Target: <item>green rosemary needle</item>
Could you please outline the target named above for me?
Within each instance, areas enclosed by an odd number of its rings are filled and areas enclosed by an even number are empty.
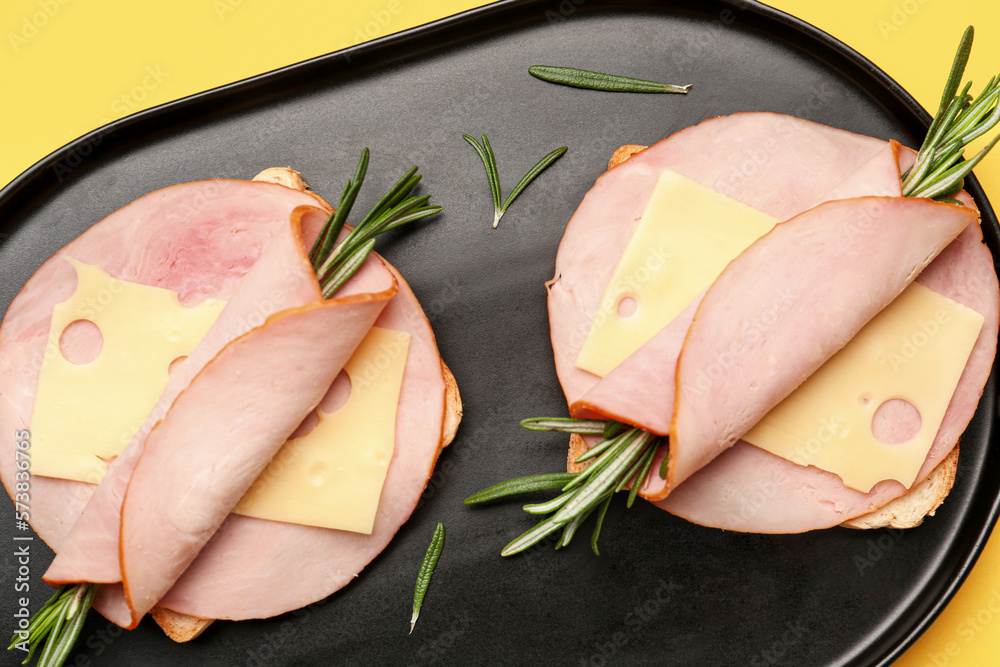
[[[691,89],[691,84],[680,86],[624,76],[608,74],[575,68],[539,65],[529,67],[529,73],[537,78],[548,82],[580,88],[612,92],[657,93],[674,93],[685,94]]]
[[[494,206],[494,214],[493,228],[497,228],[500,220],[510,205],[537,176],[567,151],[566,145],[556,149],[547,154],[526,173],[510,193],[505,201],[501,205],[501,192],[495,156],[486,134],[482,135],[482,147],[472,135],[463,134],[463,138],[474,147],[483,162],[487,174]]]
[[[438,522],[418,573],[415,590],[410,625],[410,635],[415,626],[423,600],[429,587],[430,581],[443,548],[445,536],[445,529],[443,523]]]

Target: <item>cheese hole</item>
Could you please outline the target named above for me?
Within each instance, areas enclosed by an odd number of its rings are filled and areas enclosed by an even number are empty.
[[[310,465],[307,471],[307,478],[310,484],[317,487],[322,486],[326,481],[329,474],[329,467],[325,461],[318,461]]]
[[[63,357],[71,364],[80,365],[89,364],[99,356],[103,347],[103,336],[97,325],[93,321],[80,319],[73,321],[63,330],[59,340],[59,347]]]
[[[317,411],[315,410],[309,413],[303,421],[289,437],[290,440],[293,439],[305,437],[307,435],[319,425],[319,416]]]
[[[186,355],[175,358],[168,367],[168,374],[173,375],[187,357]]]
[[[914,438],[919,432],[921,425],[921,415],[914,405],[904,399],[891,399],[882,403],[875,412],[872,421],[872,434],[881,442],[888,444],[902,444]]]
[[[291,435],[290,439],[303,438],[318,426],[320,419],[319,413],[331,414],[341,409],[348,401],[351,391],[351,382],[350,377],[343,369],[338,375],[316,409],[309,414]]]
[[[335,379],[330,388],[318,406],[318,410],[325,414],[331,414],[341,409],[347,402],[350,396],[351,390],[351,382],[350,377],[346,372],[342,370]]]
[[[620,317],[625,318],[631,317],[637,310],[637,301],[632,296],[626,296],[619,301],[617,308],[617,312]]]

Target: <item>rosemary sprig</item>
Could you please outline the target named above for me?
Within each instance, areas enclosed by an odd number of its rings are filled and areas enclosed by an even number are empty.
[[[656,451],[665,439],[634,427],[627,427],[615,421],[560,419],[531,419],[522,421],[522,426],[531,430],[542,430],[582,434],[602,434],[603,440],[578,458],[577,462],[593,458],[593,462],[583,472],[528,476],[498,483],[467,498],[464,504],[475,504],[510,495],[534,491],[560,488],[562,493],[550,501],[523,506],[526,512],[537,515],[552,514],[508,544],[500,554],[506,556],[516,554],[532,546],[560,528],[564,530],[556,545],[557,549],[568,545],[579,528],[591,514],[597,511],[597,522],[591,538],[591,547],[598,556],[597,540],[612,496],[632,482],[626,507],[631,507],[642,481],[649,470]]]
[[[474,147],[484,164],[488,179],[495,209],[493,228],[497,228],[500,220],[510,205],[537,176],[568,150],[566,146],[555,149],[546,155],[526,173],[510,193],[505,201],[501,205],[501,192],[495,156],[486,134],[482,134],[482,147],[472,135],[463,134],[463,138]]]
[[[1000,76],[993,76],[976,99],[967,93],[972,85],[969,81],[958,91],[971,51],[974,34],[973,26],[969,26],[964,33],[958,49],[943,93],[938,111],[929,128],[914,164],[903,177],[903,196],[925,197],[959,203],[950,197],[964,187],[964,178],[1000,140],[999,135],[968,161],[960,162],[966,145],[991,130],[1000,120]]]
[[[64,585],[33,615],[26,630],[15,633],[7,650],[12,650],[24,643],[28,643],[28,653],[21,665],[27,665],[39,647],[45,644],[37,663],[38,667],[59,667],[65,662],[82,628],[84,621],[99,588],[98,584],[82,583]]]
[[[337,243],[366,175],[370,154],[369,149],[364,147],[353,179],[348,180],[341,194],[336,211],[329,216],[308,255],[322,287],[324,298],[331,298],[350,278],[364,262],[373,249],[377,235],[439,212],[442,207],[427,205],[431,196],[408,196],[421,179],[415,165],[401,177],[352,231]],[[26,636],[15,632],[9,651],[28,640],[29,652],[23,664],[28,664],[36,649],[49,639],[39,658],[38,667],[58,667],[62,665],[76,641],[100,584],[85,583],[61,586],[30,620]]]
[[[354,273],[364,262],[374,247],[374,238],[378,235],[406,224],[440,212],[442,207],[428,205],[430,196],[408,196],[421,179],[416,166],[407,171],[377,203],[372,209],[338,245],[336,241],[343,229],[365,177],[369,160],[369,149],[364,147],[353,179],[348,180],[343,191],[336,211],[328,218],[309,255],[323,290],[324,297],[329,298],[346,283]]]
[[[568,67],[537,65],[529,67],[529,73],[537,78],[548,82],[580,88],[612,92],[657,93],[674,93],[685,94],[691,89],[691,84],[681,86],[656,82],[647,80]]]
[[[415,589],[410,625],[410,635],[413,630],[418,619],[421,606],[429,586],[431,579],[444,546],[445,530],[443,523],[438,522],[418,573]]]

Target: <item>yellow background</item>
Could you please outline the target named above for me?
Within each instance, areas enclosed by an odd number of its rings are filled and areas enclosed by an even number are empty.
[[[486,3],[469,0],[290,0],[282,3],[264,0],[175,0],[165,3],[130,0],[2,0],[0,7],[0,79],[3,101],[0,105],[0,184],[5,184],[51,151],[104,123],[139,110],[407,28]],[[854,47],[885,70],[934,112],[961,30],[972,22],[978,30],[968,76],[974,79],[977,91],[1000,67],[1000,5],[994,0],[773,0],[772,5],[815,24]],[[934,625],[897,664],[909,667],[979,666],[1000,663],[1000,618],[1000,538],[995,536],[961,591]],[[1000,148],[976,172],[995,202],[1000,195]]]

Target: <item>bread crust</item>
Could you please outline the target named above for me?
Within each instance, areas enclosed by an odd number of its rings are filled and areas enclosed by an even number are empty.
[[[913,487],[905,494],[868,514],[862,515],[840,524],[846,528],[865,529],[888,527],[899,529],[916,527],[921,524],[926,516],[933,516],[937,508],[941,505],[953,486],[956,475],[959,449],[957,444],[952,450],[930,473],[921,483]]]
[[[213,623],[213,619],[205,619],[180,613],[161,607],[154,607],[150,612],[153,618],[168,637],[176,642],[181,643],[193,640],[201,634]]]

